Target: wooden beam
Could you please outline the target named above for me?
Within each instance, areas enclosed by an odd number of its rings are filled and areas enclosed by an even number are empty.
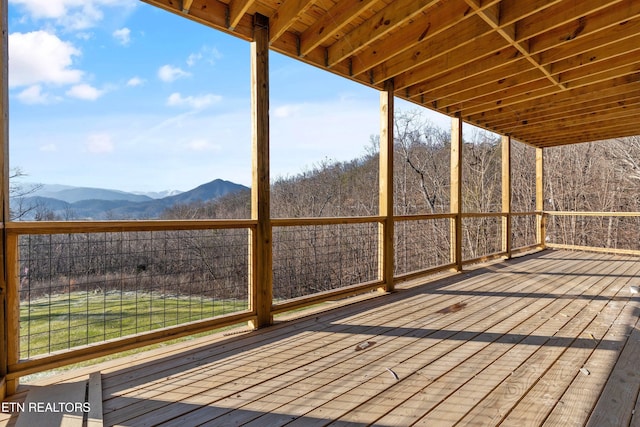
[[[255,0],[231,0],[228,6],[228,27],[231,31],[237,26],[242,18],[247,12],[252,5],[254,4]]]
[[[394,175],[393,171],[394,159],[394,91],[393,80],[385,82],[384,89],[380,94],[380,115],[381,123],[380,134],[379,177],[379,215],[386,218],[380,225],[378,245],[379,257],[378,267],[379,271],[379,279],[383,281],[385,285],[383,291],[392,292],[394,288],[394,193]]]
[[[412,48],[394,56],[385,62],[373,68],[376,83],[390,78],[394,78],[437,58],[453,52],[460,51],[462,46],[473,46],[477,49],[482,49],[484,43],[491,49],[501,50],[507,43],[504,38],[489,29],[483,21],[474,15],[465,20],[465,24],[462,28],[452,27],[416,45]],[[480,45],[479,40],[485,42]],[[455,58],[449,58],[455,61]]]
[[[279,38],[280,38],[302,13],[312,4],[314,0],[287,0],[280,6],[270,20],[270,43]]]
[[[370,44],[369,48],[359,53],[352,58],[354,75],[361,74],[391,58],[402,53],[451,28],[465,18],[468,7],[463,3],[437,4],[425,13],[414,18],[411,23],[400,31],[392,33],[388,36]],[[396,81],[395,88],[399,89]]]
[[[475,9],[477,14],[493,29],[503,37],[514,47],[537,69],[548,79],[555,85],[566,91],[566,86],[559,81],[551,72],[550,68],[540,64],[534,56],[530,52],[528,44],[520,42],[516,40],[516,28],[514,23],[507,26],[502,26],[499,20],[500,10],[500,6],[498,3],[494,8],[482,9],[477,5],[475,0],[465,0],[469,5]]]
[[[9,367],[19,362],[20,342],[20,298],[19,289],[20,281],[19,277],[18,240],[18,235],[4,233],[5,244],[4,265],[5,272],[6,294],[6,311],[5,315],[6,323],[6,355],[7,365],[3,368],[6,370],[5,375],[9,372]],[[6,385],[7,389],[6,391],[7,395],[15,394],[19,382],[17,378],[12,378],[7,380]]]
[[[623,10],[627,9],[636,0],[616,0],[612,1],[594,0],[582,0],[578,2],[556,1],[552,4],[548,4],[541,14],[530,15],[518,21],[516,33],[519,41],[528,39],[546,32],[550,30],[570,23],[579,24],[578,21],[591,14],[605,8],[612,7]],[[518,4],[513,3],[507,7],[503,7],[502,12],[502,17],[507,18],[512,15],[519,13],[518,8],[521,6],[522,0],[516,0]]]
[[[246,15],[240,17],[238,24],[230,31],[228,21],[228,16],[229,6],[219,1],[201,0],[192,0],[188,14],[185,14],[182,9],[183,5],[182,1],[168,0],[140,0],[142,1],[170,12],[199,23],[216,29],[248,41],[252,41],[253,33],[252,18]]]
[[[573,20],[564,25],[552,30],[547,30],[538,36],[530,38],[530,48],[532,55],[556,48],[565,48],[571,50],[581,39],[590,37],[595,38],[595,46],[601,46],[603,42],[616,37],[616,33],[625,31],[629,24],[633,23],[640,15],[640,3],[634,0],[629,0],[624,4],[614,5],[607,9],[599,11],[591,15]]]
[[[251,83],[252,105],[252,184],[251,188],[252,204],[252,219],[257,221],[251,261],[250,299],[251,309],[255,312],[256,319],[250,326],[258,328],[270,325],[273,321],[271,312],[272,298],[272,231],[270,219],[270,195],[269,120],[269,19],[256,13],[254,21],[254,40],[251,44]]]
[[[462,173],[462,147],[463,137],[462,130],[463,120],[458,116],[452,118],[451,139],[451,166],[450,197],[450,213],[457,215],[451,222],[450,243],[451,241],[451,262],[456,264],[456,271],[462,271]]]
[[[191,6],[192,6],[193,0],[183,0],[182,3],[182,12],[186,14],[189,14]]]
[[[624,76],[609,82],[603,82],[592,86],[579,88],[557,93],[551,90],[540,91],[534,94],[519,94],[514,96],[509,99],[501,99],[499,103],[494,99],[494,101],[471,106],[465,109],[465,117],[479,115],[483,115],[489,117],[496,113],[521,111],[533,108],[545,108],[545,106],[555,106],[563,102],[573,102],[577,100],[581,100],[592,101],[593,96],[597,94],[597,97],[622,95],[628,92],[640,89],[640,76],[634,79]]]
[[[328,10],[306,30],[300,36],[300,56],[306,56],[313,50],[342,30],[348,23],[372,6],[381,0],[341,0]]]
[[[0,397],[14,393],[17,386],[17,380],[6,380],[9,361],[9,340],[13,340],[17,346],[20,334],[16,335],[14,330],[9,336],[9,325],[19,321],[19,312],[12,311],[7,308],[8,302],[8,286],[10,285],[8,265],[11,260],[6,251],[9,249],[14,251],[14,257],[18,249],[17,245],[11,249],[7,244],[7,237],[5,225],[10,220],[9,209],[9,106],[8,95],[9,91],[8,80],[8,35],[9,31],[8,22],[8,0],[0,0],[0,23],[1,39],[0,54],[1,58],[0,71],[0,206],[1,212],[0,217],[1,225],[0,236],[2,240],[0,247]]]
[[[506,258],[511,259],[512,243],[512,232],[511,209],[511,202],[512,198],[511,193],[512,189],[511,182],[511,138],[508,136],[502,136],[502,154],[501,158],[502,168],[502,213],[507,215],[502,217],[502,251],[506,253]]]
[[[328,52],[328,65],[332,66],[363,49],[368,45],[382,37],[409,20],[421,14],[423,10],[433,6],[438,1],[434,0],[395,0],[389,5],[329,47]]]
[[[536,211],[539,213],[537,219],[537,241],[540,246],[544,248],[546,245],[546,235],[545,218],[543,214],[544,208],[544,148],[536,148]]]

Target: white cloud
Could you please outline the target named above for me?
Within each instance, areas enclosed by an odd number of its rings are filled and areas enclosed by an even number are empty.
[[[202,60],[203,60],[210,64],[214,64],[223,57],[219,50],[215,47],[203,46],[199,51],[195,53],[191,53],[187,58],[186,62],[189,67],[191,67],[195,65]]]
[[[110,135],[105,133],[98,134],[89,135],[88,139],[85,146],[87,151],[94,154],[101,154],[113,152],[115,148]]]
[[[167,100],[167,106],[185,107],[195,109],[202,109],[219,102],[222,100],[222,96],[211,94],[207,94],[196,96],[190,96],[184,97],[179,93],[175,93],[171,94]]]
[[[42,92],[42,87],[39,85],[32,85],[27,88],[18,94],[17,97],[19,101],[25,104],[33,105],[38,104],[50,104],[56,100],[47,93]]]
[[[159,79],[165,82],[171,82],[181,78],[190,76],[191,74],[177,67],[174,67],[170,65],[165,65],[160,67],[158,71],[158,75]]]
[[[63,41],[56,36],[45,31],[36,31],[27,33],[13,33],[9,35],[9,83],[11,87],[31,85],[41,83],[64,84],[71,84],[79,82],[83,76],[83,72],[72,68],[73,57],[80,55],[80,51],[70,43]]]
[[[205,139],[197,139],[190,141],[187,145],[188,148],[193,151],[220,151],[222,147],[209,141]]]
[[[190,67],[194,66],[201,58],[202,60],[202,54],[200,53],[193,53],[189,55],[186,61],[187,65]]]
[[[90,85],[86,84],[80,84],[74,86],[66,92],[66,95],[77,99],[93,101],[97,99],[104,94],[104,91],[97,89]]]
[[[144,84],[144,80],[136,76],[132,78],[127,81],[126,85],[130,87],[136,87],[141,85]]]
[[[129,44],[131,40],[131,32],[129,28],[124,27],[113,32],[112,35],[121,45],[125,46],[129,45]]]
[[[52,20],[56,25],[61,26],[68,30],[82,30],[94,27],[103,19],[104,15],[103,9],[106,7],[115,8],[119,8],[127,13],[136,7],[136,0],[10,0],[10,3],[21,6],[31,19],[38,20]]]

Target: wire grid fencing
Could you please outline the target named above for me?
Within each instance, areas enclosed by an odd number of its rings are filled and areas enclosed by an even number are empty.
[[[511,215],[511,228],[512,248],[515,249],[532,246],[537,244],[537,215],[533,214],[534,215]]]
[[[330,290],[377,280],[378,270],[378,223],[372,223],[278,226],[273,228],[273,293],[275,301],[282,301]]]
[[[450,237],[450,218],[440,219],[396,220],[394,229],[395,237],[394,241],[395,261],[394,275],[400,275],[449,264],[451,260],[450,250],[451,246]]]
[[[584,246],[613,249],[640,250],[640,213],[636,216],[581,216],[579,213],[575,215],[551,215],[547,216],[547,229],[546,233],[548,242],[552,243],[568,245]]]
[[[469,260],[498,253],[502,251],[502,216],[488,216],[486,217],[470,217],[462,218],[462,252],[463,260]]]
[[[189,322],[248,310],[249,240],[247,229],[217,229],[213,230],[192,230],[66,234],[24,235],[19,236],[20,358],[27,359],[34,356]]]

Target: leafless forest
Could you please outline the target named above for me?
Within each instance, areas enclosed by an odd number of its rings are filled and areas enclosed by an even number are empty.
[[[89,292],[130,291],[214,299],[246,299],[249,264],[249,229],[227,230],[102,233],[22,236],[20,240],[20,278],[23,299],[78,290]],[[400,217],[395,226],[396,273],[400,274],[449,263],[449,219],[409,219],[408,215],[449,213],[450,153],[449,129],[437,128],[417,113],[405,112],[396,116],[396,131],[394,181],[395,215]],[[377,222],[373,221],[355,224],[275,226],[273,232],[274,297],[281,300],[377,279]],[[640,212],[640,136],[617,140],[552,148],[545,151],[545,209],[553,211]],[[373,136],[361,157],[348,162],[323,161],[294,176],[276,177],[271,186],[272,218],[311,218],[373,216],[378,214],[378,140]],[[465,135],[463,154],[463,212],[488,213],[501,212],[501,140],[488,132],[476,131]],[[556,243],[638,249],[639,221],[634,217],[551,216],[548,225],[548,240]],[[512,142],[512,211],[530,212],[535,210],[535,149],[520,143]],[[250,218],[250,195],[243,191],[211,202],[177,206],[165,212],[162,219]],[[464,257],[468,259],[499,252],[501,217],[465,218],[463,225]],[[518,216],[513,219],[513,247],[521,247],[535,243],[535,216]]]

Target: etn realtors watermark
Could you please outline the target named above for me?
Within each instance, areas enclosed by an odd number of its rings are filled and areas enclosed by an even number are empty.
[[[12,402],[4,401],[0,403],[0,412],[6,413],[30,412],[35,413],[85,413],[90,411],[90,402]]]

